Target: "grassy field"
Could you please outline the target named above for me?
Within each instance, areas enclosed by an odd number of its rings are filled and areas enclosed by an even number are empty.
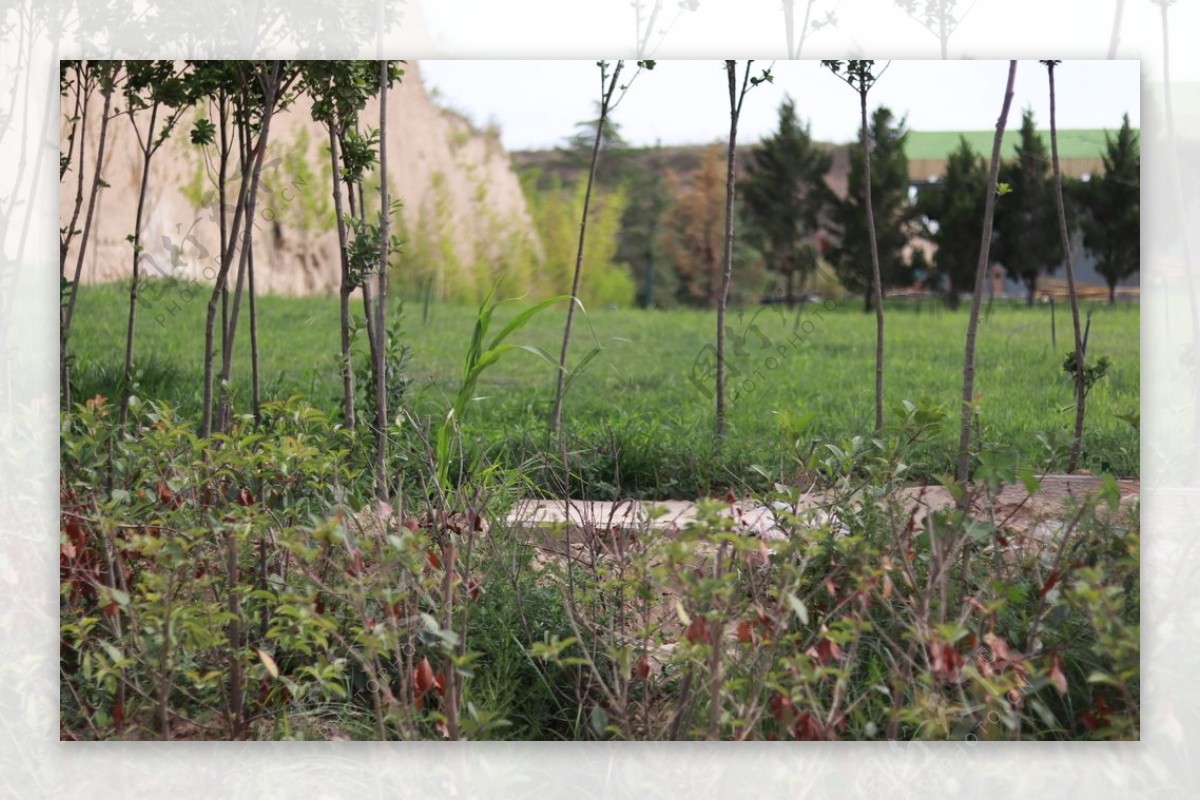
[[[714,340],[715,315],[701,311],[594,310],[576,322],[575,362],[596,345],[603,350],[571,386],[565,407],[573,451],[588,497],[696,497],[727,486],[759,487],[796,470],[795,448],[787,427],[811,413],[811,426],[803,435],[835,440],[870,434],[872,428],[874,319],[852,298],[835,305],[810,304],[798,315],[773,307],[730,311],[730,437],[722,455],[712,446],[712,380],[705,381],[706,345]],[[977,381],[984,445],[1013,451],[1027,465],[1059,469],[1073,418],[1073,389],[1061,365],[1072,340],[1069,312],[1058,306],[1056,348],[1051,345],[1051,309],[997,302],[980,327]],[[916,474],[932,477],[952,470],[967,311],[950,312],[937,302],[896,301],[888,310],[886,390],[891,421],[901,400],[944,406],[951,416],[941,431],[916,454]],[[277,399],[297,392],[332,412],[337,409],[341,386],[336,367],[338,311],[334,298],[261,298],[258,303],[264,396]],[[1090,323],[1089,358],[1109,357],[1112,367],[1090,394],[1083,467],[1130,477],[1139,474],[1139,432],[1119,416],[1135,417],[1139,410],[1139,312],[1138,305],[1096,306]],[[518,350],[482,376],[466,433],[491,455],[511,465],[526,464],[537,482],[537,459],[549,450],[545,427],[553,392],[553,367],[533,355]],[[186,298],[186,285],[156,283],[144,293],[137,344],[141,396],[166,401],[198,419],[206,294]],[[411,350],[409,387],[404,400],[419,418],[442,414],[460,382],[462,361],[475,318],[472,307],[434,305],[425,320],[416,304],[406,309],[400,327]],[[127,287],[109,285],[82,288],[73,338],[75,399],[116,394],[124,343]],[[512,340],[558,354],[563,312],[544,313]],[[241,410],[249,405],[248,321],[242,316],[234,383]],[[527,304],[519,301],[504,304],[496,318],[500,324]]]

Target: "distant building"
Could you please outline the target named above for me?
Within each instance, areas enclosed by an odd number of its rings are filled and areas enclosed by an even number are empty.
[[[990,158],[994,136],[994,130],[972,131],[914,131],[909,132],[905,148],[911,185],[914,191],[938,182],[945,175],[948,156],[959,147],[960,137],[965,137],[973,150],[986,159]],[[1070,129],[1058,131],[1058,147],[1061,171],[1065,177],[1086,179],[1103,173],[1103,156],[1106,151],[1106,135],[1115,137],[1117,129]],[[1095,270],[1095,260],[1083,249],[1080,235],[1076,234],[1072,241],[1072,258],[1077,284],[1107,286],[1105,279]],[[992,266],[988,291],[997,296],[1025,297],[1026,289],[1020,282],[1008,278],[998,264]],[[1001,152],[1002,160],[1015,160],[1020,131],[1009,128],[1005,133]],[[1056,293],[1060,281],[1065,283],[1065,269],[1061,266],[1050,276],[1043,276],[1038,282],[1047,293]],[[1117,284],[1119,296],[1122,288],[1140,287],[1140,276],[1136,273]],[[1048,153],[1050,149],[1049,131],[1039,131]]]

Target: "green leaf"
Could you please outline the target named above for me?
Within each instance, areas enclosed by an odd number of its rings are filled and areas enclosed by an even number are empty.
[[[604,737],[608,723],[608,717],[606,712],[600,705],[596,705],[592,709],[589,715],[589,723],[593,731],[598,737]]]
[[[111,662],[115,665],[121,662],[124,658],[120,650],[111,644],[103,640],[100,644],[102,648],[108,656]]]
[[[273,679],[279,678],[279,669],[273,657],[265,651],[261,649],[256,649],[258,655],[260,660]]]
[[[802,625],[808,626],[809,622],[808,611],[806,605],[797,597],[792,593],[788,592],[786,598],[789,605],[800,621]]]
[[[601,348],[595,347],[586,354],[575,367],[571,369],[564,384],[564,396],[574,381],[594,358],[600,354]]]

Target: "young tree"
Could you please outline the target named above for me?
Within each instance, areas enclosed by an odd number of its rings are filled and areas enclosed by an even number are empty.
[[[862,168],[856,183],[854,166],[860,161],[852,156],[849,195],[846,202],[840,205],[843,238],[841,247],[843,263],[855,264],[853,250],[861,240],[852,233],[859,215],[849,213],[857,197],[861,195],[867,232],[866,240],[869,248],[873,295],[877,324],[875,398],[875,432],[880,433],[883,427],[884,383],[884,336],[883,279],[873,197],[878,185],[883,214],[880,219],[892,220],[892,211],[899,209],[907,202],[907,161],[903,154],[903,145],[906,132],[902,121],[892,129],[890,110],[880,107],[874,114],[874,131],[868,129],[867,100],[869,90],[882,74],[874,73],[874,60],[853,60],[844,63],[839,61],[822,61],[824,65],[856,91],[860,100],[860,135],[859,152]],[[894,185],[903,170],[904,200],[899,202],[886,189]],[[882,169],[877,179],[872,176],[872,147],[879,153]],[[896,233],[903,237],[902,225],[884,227],[885,234]]]
[[[770,70],[763,70],[759,76],[753,77],[751,73],[752,61],[747,61],[739,88],[736,60],[725,60],[725,68],[727,81],[730,113],[730,129],[727,148],[723,268],[717,306],[716,380],[715,435],[718,443],[723,441],[726,427],[725,370],[725,347],[726,339],[725,316],[733,270],[734,252],[734,241],[736,146],[740,114],[745,97],[749,89],[773,80]],[[710,721],[710,735],[715,727],[715,704]]]
[[[917,210],[909,201],[907,163],[904,146],[908,133],[903,120],[895,121],[891,110],[881,106],[872,113],[870,129],[870,198],[864,192],[867,170],[862,139],[851,145],[847,196],[834,203],[830,217],[838,242],[831,252],[831,257],[844,286],[862,294],[864,313],[875,308],[875,263],[878,259],[881,296],[884,288],[910,283],[911,270],[904,260],[903,251],[910,238],[910,229],[916,224]],[[872,213],[867,215],[868,203]]]
[[[232,98],[236,120],[253,118],[258,133],[244,151],[250,158],[242,161],[239,188],[229,229],[227,250],[222,256],[206,315],[204,374],[201,431],[203,436],[209,436],[213,431],[214,335],[217,307],[232,267],[235,253],[239,254],[238,276],[228,323],[223,329],[221,406],[218,416],[218,429],[223,431],[231,402],[228,387],[232,366],[232,356],[241,291],[252,234],[257,196],[273,116],[297,76],[295,65],[283,61],[261,62],[227,62],[238,91]],[[241,248],[234,245],[241,237]]]
[[[1083,213],[1080,220],[1085,250],[1097,259],[1097,270],[1106,280],[1109,290],[1109,302],[1114,304],[1116,284],[1140,270],[1140,156],[1138,135],[1130,126],[1127,113],[1115,138],[1106,134],[1106,153],[1103,157],[1104,174],[1076,184],[1074,193]]]
[[[1006,87],[1001,112],[997,120],[985,194],[983,220],[970,314],[966,337],[961,405],[961,421],[956,480],[960,486],[964,488],[969,477],[970,457],[970,438],[975,408],[974,392],[976,340],[983,287],[988,266],[1001,157],[1002,142],[1013,95],[1017,63],[1014,59],[1009,65]],[[968,497],[964,491],[960,499],[960,507],[965,506]]]
[[[348,430],[356,428],[355,383],[351,352],[351,318],[350,299],[364,278],[351,268],[350,256],[350,235],[343,184],[349,188],[349,202],[354,203],[354,186],[362,184],[366,169],[375,161],[371,146],[362,147],[360,138],[349,135],[357,130],[358,116],[378,86],[378,75],[371,62],[337,60],[305,62],[303,68],[304,89],[312,100],[312,117],[326,126],[329,142],[333,198],[339,247],[340,275],[340,328],[343,422]]]
[[[999,179],[1011,189],[1000,206],[995,219],[997,256],[1010,276],[1023,282],[1027,288],[1027,301],[1030,306],[1035,300],[1039,275],[1054,272],[1063,257],[1055,216],[1050,161],[1045,144],[1036,131],[1033,112],[1027,109],[1023,115],[1015,161],[1004,165]]]
[[[571,297],[565,324],[550,424],[551,431],[557,434],[561,429],[562,406],[568,372],[568,357],[572,325],[575,309],[579,302],[579,291],[586,238],[588,213],[598,160],[609,114],[618,106],[628,88],[642,69],[653,69],[654,61],[637,61],[637,71],[628,84],[621,85],[617,82],[624,65],[624,60],[618,60],[611,70],[609,62],[601,60],[597,62],[600,73],[600,111],[596,126],[585,191],[583,213],[581,217],[578,246],[572,282]]]
[[[185,74],[187,67],[179,68],[170,60],[154,61],[126,61],[125,66],[124,99],[128,116],[135,133],[142,161],[141,178],[133,233],[126,238],[132,243],[133,254],[122,388],[118,420],[118,432],[124,430],[132,394],[134,369],[134,346],[142,251],[142,229],[151,163],[154,155],[169,137],[181,116],[191,106]],[[149,119],[144,132],[138,123],[138,112],[149,110]]]
[[[1051,147],[1054,188],[1053,192],[1062,249],[1065,261],[1074,337],[1074,372],[1076,395],[1076,412],[1073,442],[1067,472],[1074,472],[1078,467],[1081,454],[1084,423],[1086,409],[1087,375],[1084,368],[1086,355],[1080,320],[1068,226],[1063,196],[1062,181],[1058,150],[1056,120],[1056,97],[1054,77],[1054,69],[1060,62],[1056,60],[1042,60],[1047,69],[1049,82]]]
[[[945,177],[934,186],[922,191],[918,199],[918,211],[936,226],[926,226],[930,237],[937,247],[934,265],[939,276],[945,276],[948,282],[946,299],[950,308],[957,308],[962,294],[973,290],[979,245],[975,227],[983,216],[986,199],[987,165],[962,136],[958,148],[948,157]]]
[[[123,66],[121,61],[76,61],[76,113],[79,118],[79,159],[76,165],[78,176],[76,201],[71,221],[62,233],[60,252],[60,279],[64,294],[60,308],[60,385],[64,410],[71,405],[69,339],[82,271],[89,239],[99,190],[104,183],[102,176],[108,128],[112,116],[110,112],[118,74]],[[98,87],[104,99],[100,119],[100,130],[95,152],[95,159],[82,230],[77,232],[75,227],[83,200],[83,190],[85,167],[86,126],[89,100]],[[73,274],[69,280],[66,276],[67,254],[76,232],[80,236]],[[69,165],[69,156],[68,163],[60,163],[60,179],[64,176]],[[73,129],[71,135],[73,141],[75,134]],[[80,93],[83,99],[79,104]]]
[[[378,275],[378,293],[375,312],[375,329],[379,338],[376,349],[374,363],[376,403],[376,494],[380,501],[387,502],[389,498],[387,474],[387,404],[386,361],[387,347],[386,308],[388,289],[388,264],[390,217],[392,211],[388,195],[387,151],[387,93],[389,82],[389,62],[381,59],[378,66],[379,74],[379,104],[380,126],[379,154],[380,176],[380,245]]]
[[[254,221],[271,124],[276,112],[291,103],[296,94],[291,90],[299,78],[299,62],[274,61],[261,64],[252,61],[249,69],[242,72],[239,96],[235,102],[244,138],[245,165],[253,164],[249,190],[245,198],[244,221],[238,267],[223,344],[220,395],[218,406],[218,431],[227,431],[232,420],[233,398],[231,389],[233,354],[243,288],[247,278],[253,246]],[[253,137],[257,128],[258,138]]]
[[[778,129],[754,149],[742,183],[742,192],[749,233],[766,261],[767,267],[784,277],[788,308],[795,304],[795,278],[804,276],[816,266],[811,239],[818,231],[828,208],[832,206],[834,197],[824,179],[832,163],[832,154],[812,141],[809,126],[801,124],[796,117],[794,101],[787,97],[778,110]]]

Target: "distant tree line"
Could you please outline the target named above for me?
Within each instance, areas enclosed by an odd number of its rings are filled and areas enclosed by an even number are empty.
[[[737,196],[738,231],[731,303],[754,303],[767,295],[791,305],[813,292],[842,291],[862,296],[865,310],[871,310],[871,268],[866,236],[860,137],[850,146],[844,197],[833,191],[834,149],[812,139],[809,124],[799,117],[794,101],[787,97],[779,106],[776,130],[747,151]],[[608,158],[600,189],[620,204],[608,206],[609,244],[596,243],[631,277],[630,283],[609,278],[605,300],[635,302],[641,307],[690,306],[715,309],[719,285],[724,205],[723,156],[719,144],[683,154],[678,148],[631,148],[615,123],[608,121],[602,144]],[[947,158],[944,176],[912,193],[908,170],[906,121],[884,105],[871,113],[872,196],[884,288],[920,286],[941,294],[952,308],[973,289],[988,164],[963,136]],[[1064,263],[1052,192],[1051,158],[1031,111],[1024,112],[1014,156],[1002,162],[991,253],[1010,279],[1022,283],[1028,303],[1035,301],[1041,276],[1054,275]],[[1139,272],[1139,138],[1126,115],[1118,132],[1107,135],[1101,174],[1064,180],[1070,226],[1108,285],[1111,302],[1117,284]],[[567,192],[585,157],[582,137],[572,137],[526,184],[532,198],[545,191]],[[549,219],[534,211],[542,239],[553,238]],[[536,201],[548,214],[561,204]],[[580,123],[580,130],[594,130],[595,121]]]

